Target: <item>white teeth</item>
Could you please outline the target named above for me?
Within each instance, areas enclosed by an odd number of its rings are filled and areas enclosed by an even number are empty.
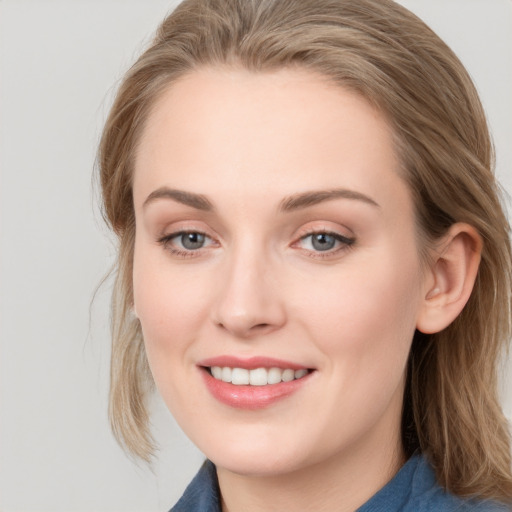
[[[212,376],[216,379],[236,385],[244,385],[263,386],[269,384],[277,384],[281,382],[289,382],[295,379],[299,379],[309,374],[307,369],[294,370],[292,369],[268,368],[260,368],[249,370],[241,368],[221,367],[215,366],[210,368]]]
[[[245,385],[249,384],[249,370],[240,368],[233,368],[232,370],[232,374],[231,383],[235,384],[236,385]]]
[[[285,369],[282,374],[282,378],[283,382],[289,382],[293,380],[294,380],[295,377],[294,372],[295,374],[294,370],[290,369]]]
[[[222,380],[222,376],[223,372],[221,367],[212,367],[211,370],[213,376],[218,380]]]
[[[232,369],[229,367],[224,367],[220,370],[222,371],[221,379],[225,382],[231,382],[232,378]]]
[[[303,377],[308,373],[307,369],[306,369],[295,370],[294,375],[295,379],[299,379]]]
[[[271,368],[268,370],[267,383],[270,384],[276,384],[282,381],[282,370],[279,368]]]
[[[254,369],[249,371],[249,383],[254,386],[262,386],[267,384],[267,370],[264,368],[257,368],[259,369]]]

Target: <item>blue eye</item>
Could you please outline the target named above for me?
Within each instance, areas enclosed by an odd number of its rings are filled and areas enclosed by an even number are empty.
[[[198,251],[213,244],[213,240],[205,234],[197,231],[182,231],[163,236],[158,242],[165,247],[165,249],[178,256],[192,256]]]
[[[301,238],[300,242],[303,249],[309,250],[315,252],[337,252],[337,250],[345,248],[353,244],[355,240],[343,236],[336,233],[322,232],[315,232]]]
[[[181,233],[174,238],[178,238],[180,242],[182,247],[188,250],[195,250],[199,249],[203,247],[205,243],[206,237],[204,234],[196,232],[187,232],[185,233]]]
[[[335,237],[331,235],[324,233],[319,233],[311,235],[311,242],[314,249],[320,251],[326,251],[334,248],[337,241]]]

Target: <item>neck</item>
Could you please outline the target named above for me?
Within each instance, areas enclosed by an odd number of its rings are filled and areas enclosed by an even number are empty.
[[[363,448],[352,447],[342,454],[338,454],[326,460],[288,473],[268,476],[253,476],[236,474],[221,468],[217,468],[221,492],[223,512],[233,512],[241,510],[245,512],[263,512],[287,510],[304,510],[319,512],[336,510],[340,512],[352,512],[362,505],[391,480],[405,461],[399,434],[392,442],[380,443],[376,446],[368,444]]]

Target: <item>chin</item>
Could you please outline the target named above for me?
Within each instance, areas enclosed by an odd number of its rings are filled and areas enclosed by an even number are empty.
[[[231,436],[227,433],[222,439],[203,439],[202,442],[196,439],[193,440],[205,455],[209,459],[218,467],[240,475],[269,476],[293,472],[304,465],[304,452],[296,447],[284,444],[278,439],[267,439],[263,436],[254,438],[250,436],[243,438],[236,436]]]
[[[231,439],[232,442],[206,442],[203,452],[217,467],[239,475],[261,477],[275,477],[293,473],[314,465],[330,455],[323,449],[318,450],[314,443],[309,446],[303,440],[307,439],[305,432],[300,438],[292,435],[279,436],[274,434],[268,437],[262,434],[259,438]]]
[[[236,474],[247,476],[255,476],[260,477],[281,475],[291,473],[300,469],[304,466],[293,457],[269,457],[268,454],[259,454],[255,455],[254,453],[238,454],[222,453],[217,458],[216,454],[208,458],[218,467]]]

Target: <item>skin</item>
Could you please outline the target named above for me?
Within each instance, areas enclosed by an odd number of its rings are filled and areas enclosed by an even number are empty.
[[[185,433],[217,466],[224,510],[355,510],[391,479],[405,460],[400,441],[400,421],[406,362],[415,328],[447,323],[446,315],[440,320],[456,272],[443,262],[436,272],[425,272],[419,259],[411,194],[396,170],[399,166],[386,120],[363,99],[308,72],[293,68],[259,75],[235,68],[196,70],[168,88],[157,101],[146,123],[136,158],[133,189],[136,219],[134,270],[134,308],[142,326],[149,363],[159,392]],[[198,362],[221,355],[274,357],[315,369],[298,392],[261,410],[241,410],[218,402],[206,388]],[[283,203],[303,192],[349,190],[341,196],[283,210]],[[473,240],[466,229],[459,229],[448,237],[444,253],[464,256]],[[330,232],[345,238],[329,251],[318,251],[309,233]],[[192,251],[182,246],[181,231],[205,233],[205,246]],[[184,195],[169,194],[168,189],[201,195],[210,204],[183,204]]]

